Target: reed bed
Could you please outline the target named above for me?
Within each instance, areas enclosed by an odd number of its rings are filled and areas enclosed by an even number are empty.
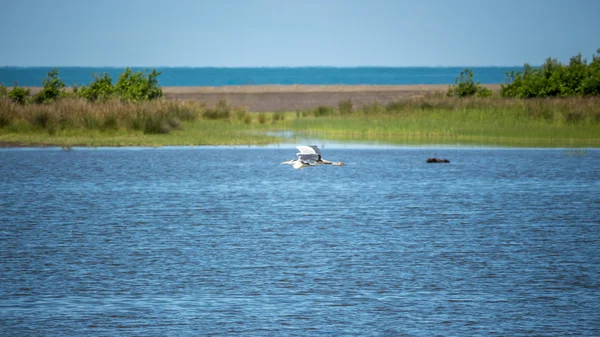
[[[275,137],[250,131],[267,122],[261,122],[261,116],[265,121],[273,114],[263,114],[256,116],[249,114],[244,107],[229,107],[225,101],[211,108],[195,101],[157,100],[132,103],[114,99],[102,102],[92,102],[76,98],[64,98],[50,104],[19,104],[6,99],[0,99],[0,143],[6,147],[12,144],[25,145],[43,145],[126,146],[201,145],[224,144],[230,145],[249,144],[268,144],[276,141]]]
[[[600,147],[600,97],[574,98],[515,99],[497,98],[450,98],[439,95],[429,95],[425,97],[395,102],[385,105],[374,104],[356,109],[352,108],[351,102],[341,102],[337,109],[326,107],[297,112],[295,121],[289,125],[290,129],[307,133],[313,136],[346,141],[374,141],[390,143],[432,143],[491,144],[514,146],[545,146],[558,147],[585,146]]]
[[[210,107],[196,101],[162,100],[132,103],[115,100],[92,103],[78,98],[64,98],[50,104],[20,104],[0,98],[0,142],[5,145],[15,144],[26,145],[37,144],[105,146],[135,145],[158,146],[166,145],[263,144],[283,141],[273,136],[267,136],[266,132],[288,130],[321,138],[348,141],[372,141],[388,143],[417,144],[429,143],[444,144],[448,143],[521,146],[578,147],[600,147],[600,97],[520,99],[492,98],[451,98],[438,93],[419,98],[401,100],[384,105],[375,103],[357,108],[350,100],[339,102],[337,107],[323,106],[314,109],[291,112],[251,113],[242,107],[231,107],[224,100]]]

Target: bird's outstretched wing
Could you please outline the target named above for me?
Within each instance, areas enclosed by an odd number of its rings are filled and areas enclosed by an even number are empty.
[[[298,154],[315,154],[320,155],[320,152],[317,146],[313,145],[314,146],[305,146],[301,145],[303,146],[299,146],[295,147],[300,151]]]
[[[321,156],[321,153],[319,148],[317,147],[319,146],[314,145],[310,145],[312,146],[308,146],[314,150],[314,152],[320,156]]]

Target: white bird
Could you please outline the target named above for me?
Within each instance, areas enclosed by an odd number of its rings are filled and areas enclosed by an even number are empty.
[[[333,162],[326,160],[322,159],[320,149],[315,145],[310,146],[299,146],[295,147],[301,152],[297,153],[297,159],[282,162],[281,164],[291,164],[296,169],[323,164],[338,166],[345,166],[345,163],[341,162]]]

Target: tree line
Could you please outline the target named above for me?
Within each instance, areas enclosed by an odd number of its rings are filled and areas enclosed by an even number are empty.
[[[161,73],[155,70],[142,72],[138,71],[134,72],[128,67],[124,72],[120,74],[115,84],[110,75],[106,73],[102,75],[93,75],[94,79],[89,86],[73,86],[71,94],[67,92],[65,83],[60,79],[58,69],[52,69],[42,81],[43,88],[36,95],[31,95],[30,89],[18,86],[16,82],[10,91],[5,86],[0,84],[0,97],[6,96],[13,101],[20,104],[35,103],[40,104],[51,103],[63,97],[81,97],[93,102],[100,101],[105,101],[109,99],[116,98],[126,101],[135,102],[153,100],[162,97],[163,93],[161,88],[158,84],[158,77]]]
[[[570,58],[569,64],[564,64],[553,58],[548,58],[542,66],[534,67],[526,63],[521,71],[506,72],[506,83],[501,85],[500,96],[510,98],[570,97],[583,96],[600,96],[600,50],[599,48],[589,64],[580,53]],[[449,88],[446,96],[455,97],[488,97],[493,95],[491,90],[474,81],[471,69],[467,68],[456,78],[456,84]]]

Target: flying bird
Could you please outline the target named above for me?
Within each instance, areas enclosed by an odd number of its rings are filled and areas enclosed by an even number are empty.
[[[295,147],[300,151],[297,155],[298,158],[280,163],[282,164],[291,164],[296,169],[323,164],[326,164],[336,166],[345,166],[345,163],[341,162],[333,162],[323,159],[321,155],[320,149],[315,145],[309,146],[299,146]]]

